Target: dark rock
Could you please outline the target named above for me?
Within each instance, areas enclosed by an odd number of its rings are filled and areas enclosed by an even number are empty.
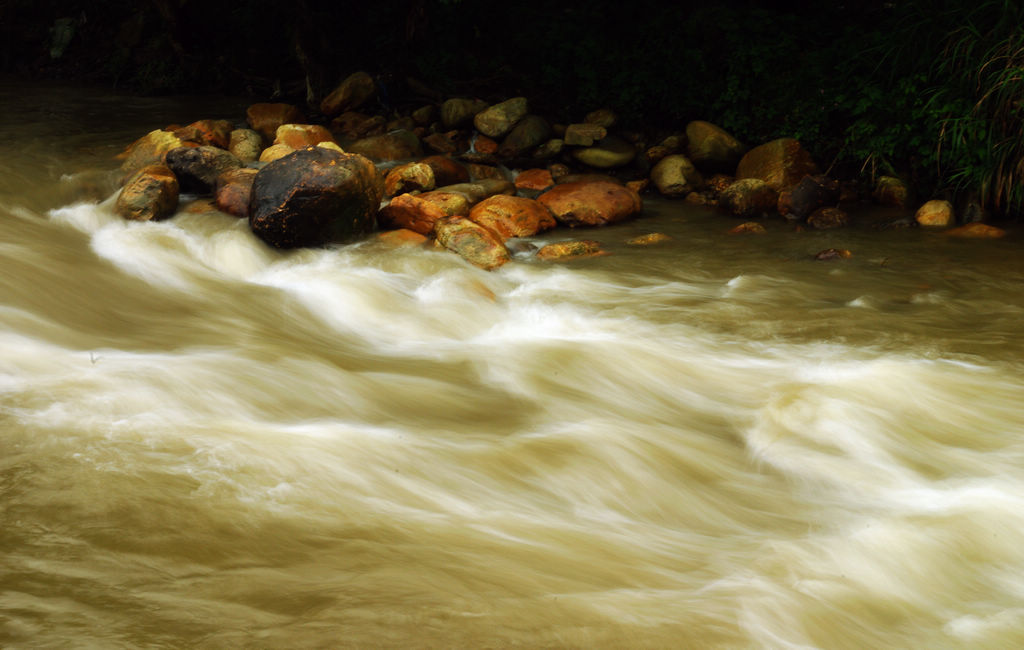
[[[748,178],[735,181],[719,194],[718,198],[720,206],[728,210],[735,216],[746,218],[765,215],[774,211],[778,201],[778,193],[765,182],[759,179]]]
[[[227,151],[216,147],[206,146],[198,147],[179,147],[168,152],[166,158],[167,165],[178,178],[182,191],[186,192],[207,193],[212,191],[218,177],[224,172],[241,167],[242,163],[237,158]]]
[[[436,186],[443,186],[458,183],[469,182],[470,178],[470,174],[466,167],[457,161],[449,157],[443,156],[430,156],[421,160],[420,162],[429,166],[433,170]]]
[[[547,141],[550,134],[550,125],[544,118],[536,115],[527,115],[518,122],[502,143],[498,153],[503,156],[510,157],[522,155],[526,153]]]
[[[303,123],[305,119],[303,113],[294,105],[283,103],[254,103],[247,108],[247,120],[252,129],[260,133],[267,143],[274,139],[277,128],[283,124],[290,123]]]
[[[323,114],[329,116],[358,108],[376,94],[376,85],[373,79],[368,73],[360,71],[351,74],[344,80],[326,97],[321,102],[320,109]]]
[[[840,194],[840,187],[838,182],[823,175],[805,176],[791,191],[789,197],[789,212],[799,219],[803,220],[820,207],[835,206],[838,202]]]
[[[849,222],[849,218],[846,212],[837,208],[831,207],[824,207],[817,210],[810,215],[807,220],[807,224],[816,229],[833,229],[847,226]]]

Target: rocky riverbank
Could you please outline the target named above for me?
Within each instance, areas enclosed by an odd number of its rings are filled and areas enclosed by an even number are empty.
[[[958,218],[951,204],[942,200],[927,201],[910,217],[906,188],[897,178],[881,177],[873,188],[851,180],[830,178],[796,139],[784,138],[750,147],[709,121],[692,121],[679,131],[656,137],[619,128],[614,110],[600,109],[585,115],[578,123],[560,124],[530,112],[529,99],[517,96],[492,105],[475,98],[456,98],[382,116],[366,109],[378,91],[372,76],[358,71],[347,78],[309,115],[294,104],[258,103],[248,107],[244,126],[225,119],[208,119],[153,131],[134,142],[122,155],[123,186],[114,209],[128,220],[165,219],[177,210],[180,192],[208,197],[215,209],[248,220],[254,233],[273,247],[319,246],[373,235],[396,245],[435,245],[449,249],[483,269],[495,269],[511,260],[510,241],[554,228],[598,227],[634,217],[643,211],[643,194],[652,193],[717,208],[741,222],[723,224],[733,234],[764,232],[761,219],[784,219],[794,230],[844,228],[852,222],[843,205],[867,199],[908,209],[908,217],[895,225],[943,228],[956,237],[1000,237],[1005,231],[982,223],[982,211],[969,205]],[[534,252],[537,259],[560,260],[603,254],[596,241],[574,240],[552,244]],[[656,233],[636,245],[658,243]],[[850,255],[846,252],[821,258],[841,259]]]

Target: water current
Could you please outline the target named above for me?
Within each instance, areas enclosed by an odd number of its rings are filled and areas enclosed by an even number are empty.
[[[546,233],[538,242],[583,235],[600,241],[614,254],[561,265],[521,259],[488,274],[443,251],[387,249],[371,240],[316,250],[272,251],[233,216],[187,209],[160,223],[127,223],[112,214],[117,152],[139,135],[169,123],[244,115],[244,102],[181,98],[139,99],[85,90],[0,85],[0,646],[7,648],[1008,648],[1024,647],[1024,242],[1013,230],[1005,240],[959,241],[930,231],[871,229],[876,212],[860,210],[853,228],[796,233],[779,218],[764,235],[729,236],[732,219],[705,208],[649,197],[642,218],[604,230]],[[648,231],[670,234],[671,242],[637,249],[623,242]],[[815,262],[813,254],[830,246],[852,250],[849,261]]]

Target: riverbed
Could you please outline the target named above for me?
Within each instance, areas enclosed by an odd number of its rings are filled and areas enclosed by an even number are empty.
[[[562,264],[543,263],[525,255],[489,274],[442,250],[389,248],[370,240],[320,249],[277,252],[253,236],[244,220],[183,205],[174,218],[156,223],[125,222],[112,213],[118,151],[148,130],[204,118],[242,119],[244,100],[189,98],[141,99],[88,90],[6,84],[0,95],[0,486],[0,646],[12,648],[893,648],[1004,648],[1024,646],[1024,242],[1014,228],[1004,240],[959,240],[921,229],[881,230],[871,225],[898,215],[854,205],[852,228],[798,233],[781,218],[765,221],[766,234],[728,235],[736,220],[712,209],[648,196],[640,219],[598,230],[551,232],[527,242],[535,245],[580,236],[600,241],[611,255]],[[848,260],[814,261],[814,253],[833,246],[853,252]],[[626,240],[656,231],[672,241],[636,248]]]

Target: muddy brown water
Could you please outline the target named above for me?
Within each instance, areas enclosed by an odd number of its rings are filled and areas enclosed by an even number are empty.
[[[711,210],[651,198],[641,219],[599,231],[549,233],[534,243],[581,235],[600,240],[614,255],[558,266],[522,258],[490,274],[444,252],[387,249],[365,242],[319,250],[276,252],[252,237],[243,221],[215,213],[181,213],[162,223],[125,223],[111,214],[113,154],[147,130],[206,117],[241,117],[245,102],[182,98],[137,99],[90,91],[0,85],[0,593],[0,646],[12,648],[422,647],[427,648],[1007,648],[1024,646],[1024,258],[1018,233],[997,241],[960,241],[922,230],[878,231],[863,224],[890,216],[860,208],[857,226],[841,231],[793,233],[782,221],[767,221],[767,235],[728,236],[733,220]],[[648,231],[670,234],[672,242],[634,249],[623,242]],[[854,251],[847,261],[814,263],[813,254],[830,246]]]

